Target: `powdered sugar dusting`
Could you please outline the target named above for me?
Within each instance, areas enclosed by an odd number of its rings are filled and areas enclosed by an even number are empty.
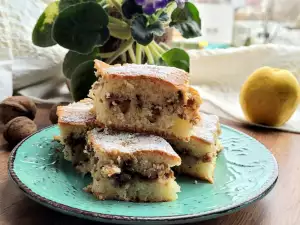
[[[142,151],[151,151],[164,152],[170,155],[174,156],[179,157],[168,142],[162,138],[158,136],[152,135],[147,135],[136,133],[119,132],[108,130],[104,132],[100,132],[95,129],[89,134],[92,140],[94,140],[95,144],[101,146],[101,148],[108,152],[115,151],[126,153],[130,153]]]
[[[58,111],[60,111],[59,116],[59,123],[73,123],[85,125],[85,124],[93,122],[95,119],[95,115],[90,111],[93,107],[93,105],[92,100],[88,99],[85,99],[79,102],[73,103],[72,103],[66,106],[61,106]]]
[[[151,65],[143,64],[145,65],[133,64],[126,64],[122,66],[112,66],[104,70],[107,75],[128,76],[126,77],[142,76],[156,78],[167,81],[176,85],[184,85],[188,84],[188,74],[184,71],[180,69],[172,67],[161,66]]]
[[[201,117],[201,121],[195,127],[194,125],[193,131],[195,134],[194,136],[203,140],[211,144],[214,144],[216,140],[218,131],[219,129],[219,119],[218,117],[214,115],[210,115],[202,113],[200,113]]]

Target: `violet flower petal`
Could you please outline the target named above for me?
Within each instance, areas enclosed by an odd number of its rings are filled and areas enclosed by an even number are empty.
[[[143,7],[144,14],[145,13],[149,15],[153,14],[156,10],[153,6],[152,4],[149,4],[144,6]]]
[[[150,15],[154,13],[157,9],[165,7],[168,3],[168,0],[135,0],[137,4],[142,6],[143,10],[145,13]]]
[[[142,5],[146,3],[145,2],[148,0],[135,0],[135,1],[138,5]]]

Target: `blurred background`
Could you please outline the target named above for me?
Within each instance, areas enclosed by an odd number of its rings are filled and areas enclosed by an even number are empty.
[[[187,48],[223,48],[245,46],[256,44],[265,44],[270,43],[292,45],[300,45],[300,0],[231,0],[197,0],[198,9],[200,13],[202,22],[202,37],[183,41],[179,33],[174,33],[173,40],[174,45]]]
[[[204,82],[206,76],[214,77],[214,74],[206,74],[210,67],[219,67],[218,61],[214,58],[210,60],[203,66],[197,60],[206,54],[217,56],[224,51],[231,56],[237,55],[236,51],[240,52],[238,57],[231,58],[227,56],[226,61],[231,67],[222,68],[214,73],[226,70],[226,76],[242,76],[241,82],[255,67],[268,64],[281,66],[280,61],[283,57],[281,48],[271,51],[269,47],[265,53],[271,61],[265,61],[260,58],[264,55],[259,51],[265,51],[264,47],[271,43],[277,46],[292,46],[295,50],[287,53],[293,60],[298,58],[300,43],[300,0],[194,0],[198,8],[202,22],[202,36],[194,39],[183,39],[180,34],[170,29],[165,38],[169,45],[185,48],[186,50],[197,51],[195,61],[191,65],[192,84],[198,85]],[[0,101],[11,94],[19,94],[31,97],[36,101],[53,103],[63,101],[71,101],[69,90],[62,72],[62,63],[66,50],[57,45],[49,48],[40,48],[32,44],[31,33],[37,19],[51,0],[0,0]],[[247,67],[246,63],[238,73],[234,65],[245,62],[241,55],[249,55],[248,50],[240,47],[249,46],[250,51],[252,46],[263,46],[255,48],[256,55],[249,59],[252,63],[252,67]],[[300,62],[298,67],[289,68],[298,76]],[[207,66],[207,71],[202,73],[200,69]],[[230,64],[230,60],[236,62]],[[294,61],[294,65],[299,64]],[[241,74],[241,70],[246,71]],[[195,67],[196,63],[200,66]]]

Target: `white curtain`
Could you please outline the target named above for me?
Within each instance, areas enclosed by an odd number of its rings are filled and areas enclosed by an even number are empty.
[[[51,101],[52,96],[48,94],[53,90],[54,92],[58,87],[64,85],[64,79],[61,70],[62,61],[65,54],[66,50],[57,45],[49,48],[41,48],[33,45],[31,38],[31,32],[38,18],[49,2],[53,0],[0,0],[0,56],[3,57],[4,53],[10,52],[11,67],[10,76],[6,76],[0,79],[0,87],[4,86],[11,90],[5,92],[0,88],[0,98],[3,99],[7,93],[12,93],[12,86],[8,84],[13,82],[13,89],[18,91],[22,94],[36,97],[37,100],[47,100]],[[39,89],[28,88],[35,84],[39,84],[40,85]],[[46,86],[41,85],[44,81]],[[51,83],[53,84],[51,88]]]
[[[278,21],[296,21],[298,18],[300,14],[300,1],[298,0],[265,0],[264,5],[265,3],[266,8],[270,10],[270,13],[271,19]]]

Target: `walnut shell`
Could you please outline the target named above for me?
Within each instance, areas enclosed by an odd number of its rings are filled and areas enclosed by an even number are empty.
[[[37,108],[34,102],[30,99],[24,96],[13,96],[5,99],[0,105],[0,117],[1,121],[5,124],[11,120],[16,117],[23,116],[28,117],[28,118],[33,120],[34,119],[36,114]]]
[[[3,136],[8,143],[12,145],[15,145],[25,138],[37,131],[37,127],[35,123],[27,117],[21,116],[22,117],[17,117],[11,120],[5,125],[3,133]]]
[[[62,106],[70,104],[69,102],[62,102],[55,104],[51,107],[49,115],[49,119],[52,123],[53,124],[57,124],[58,120],[58,117],[56,113],[57,109],[58,106]]]

